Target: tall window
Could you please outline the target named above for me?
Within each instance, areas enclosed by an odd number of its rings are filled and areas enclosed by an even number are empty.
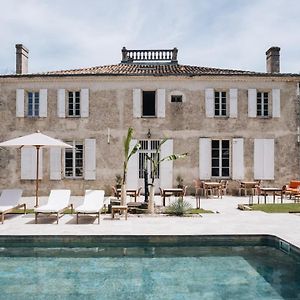
[[[38,117],[39,115],[39,92],[28,92],[28,116],[33,117]]]
[[[212,140],[212,175],[214,177],[229,177],[230,175],[230,146],[229,140]]]
[[[227,107],[226,92],[215,91],[215,96],[214,94],[215,102],[215,116],[226,116],[227,114]]]
[[[82,178],[83,176],[83,142],[72,141],[71,142],[67,142],[68,144],[73,145],[73,148],[66,148],[65,151],[65,177],[68,178]]]
[[[154,91],[143,91],[143,97],[142,106],[143,104],[142,111],[143,117],[155,117],[156,115],[156,107],[155,102],[156,104],[155,98],[156,92]]]
[[[149,161],[149,160],[146,159],[146,155],[150,156],[153,160],[156,151],[159,146],[159,140],[142,140],[140,141],[141,147],[139,151],[139,178],[142,179],[144,178],[144,170],[147,169],[149,178],[152,178],[152,174],[153,170],[152,171],[152,166]],[[159,178],[159,168],[158,166],[157,174],[155,174],[154,178]],[[157,160],[159,161],[159,154],[158,152]]]
[[[266,117],[268,116],[269,107],[268,100],[268,92],[257,92],[257,116]]]
[[[69,92],[68,95],[68,116],[71,117],[79,117],[80,115],[80,92],[78,91],[74,91],[76,92]]]

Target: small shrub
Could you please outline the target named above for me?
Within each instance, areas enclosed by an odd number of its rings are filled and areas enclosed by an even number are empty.
[[[166,212],[170,215],[182,216],[188,212],[192,207],[191,204],[183,200],[183,197],[179,197],[179,198],[174,201],[176,202],[171,203],[171,205],[167,208]]]

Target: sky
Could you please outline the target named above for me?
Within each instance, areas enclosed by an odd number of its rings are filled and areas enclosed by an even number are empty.
[[[300,16],[300,0],[294,0],[0,0],[0,43],[0,74],[10,74],[15,72],[15,44],[24,44],[29,50],[29,73],[32,73],[116,64],[121,62],[121,49],[124,45],[128,49],[167,49],[178,48],[178,60],[180,64],[229,69],[235,69],[266,72],[265,51],[274,45],[280,47],[281,73],[300,73]]]

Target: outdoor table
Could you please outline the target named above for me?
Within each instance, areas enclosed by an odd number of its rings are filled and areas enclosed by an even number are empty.
[[[281,199],[281,203],[283,203],[283,192],[282,188],[271,187],[267,187],[263,188],[264,187],[260,188],[261,194],[265,195],[264,196],[264,202],[266,205],[266,197],[269,193],[273,194],[273,203],[275,203],[275,200],[276,192],[280,192]]]
[[[222,183],[218,182],[203,182],[204,188],[204,195],[205,195],[207,199],[208,197],[208,190],[211,190],[217,188],[218,190],[218,196],[219,198],[220,194],[222,199],[222,192],[221,194],[220,190],[222,186]]]
[[[117,206],[113,205],[111,208],[111,218],[114,219],[114,217],[115,213],[119,212],[121,214],[123,212],[125,212],[125,220],[127,220],[127,215],[128,209],[127,205],[125,206],[115,205]]]
[[[247,195],[247,189],[251,189],[252,191],[251,195],[252,194],[255,194],[253,193],[253,189],[255,189],[258,184],[259,186],[259,182],[257,181],[241,181],[240,184],[240,197],[241,195],[241,189],[244,189],[245,195],[246,197]]]
[[[165,205],[165,200],[166,196],[176,195],[181,196],[183,196],[183,189],[181,188],[165,188],[167,189],[162,189],[163,205],[164,207]]]
[[[137,198],[138,190],[136,189],[126,189],[126,195],[132,197],[134,197],[134,202],[136,202]],[[117,189],[117,193],[118,197],[119,198],[121,194],[121,189]]]

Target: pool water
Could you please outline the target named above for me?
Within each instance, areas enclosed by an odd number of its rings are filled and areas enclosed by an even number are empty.
[[[299,258],[287,254],[275,248],[267,246],[209,247],[111,247],[103,248],[99,247],[87,248],[56,248],[48,249],[36,247],[32,248],[1,248],[0,255],[0,299],[140,299],[239,299],[300,299],[300,262]]]

